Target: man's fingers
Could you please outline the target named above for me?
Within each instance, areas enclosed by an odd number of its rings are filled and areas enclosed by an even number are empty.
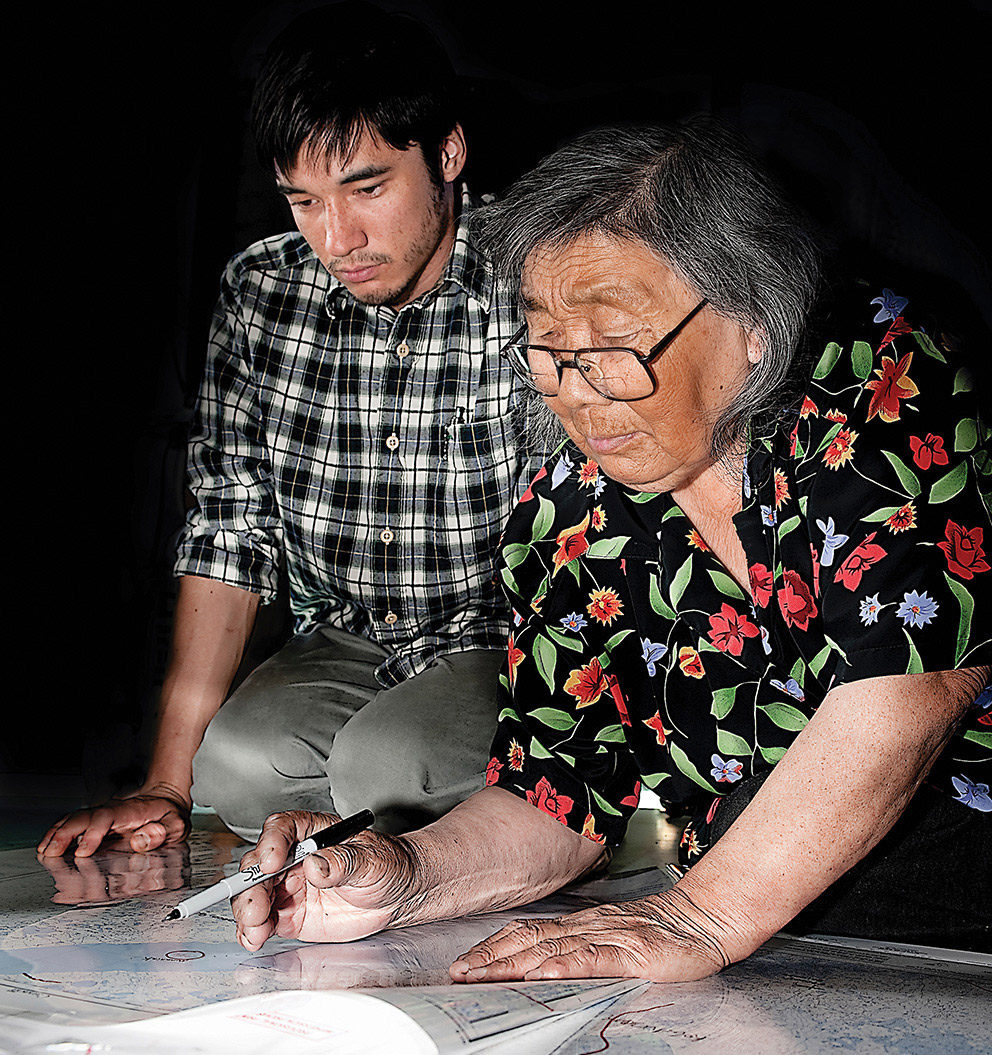
[[[170,829],[162,821],[150,821],[136,829],[130,836],[129,845],[132,850],[140,853],[144,853],[163,845],[170,836]],[[184,827],[180,823],[180,830]]]
[[[104,808],[98,808],[92,812],[88,826],[79,834],[75,854],[76,858],[83,858],[91,856],[99,847],[105,837],[114,826],[114,814],[111,810]]]
[[[38,853],[44,856],[61,856],[74,838],[88,827],[91,814],[87,811],[65,816],[51,828],[38,847]]]

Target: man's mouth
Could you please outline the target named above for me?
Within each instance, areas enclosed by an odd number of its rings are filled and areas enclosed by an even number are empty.
[[[334,275],[341,281],[345,283],[354,284],[361,283],[369,280],[374,277],[378,270],[383,265],[375,263],[347,269],[342,268],[333,270]]]

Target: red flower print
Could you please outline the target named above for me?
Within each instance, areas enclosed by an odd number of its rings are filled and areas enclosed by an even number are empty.
[[[852,460],[854,453],[853,445],[859,433],[849,429],[841,429],[828,445],[823,456],[823,462],[830,468],[835,470]]]
[[[522,771],[525,757],[525,752],[523,747],[514,739],[512,739],[509,747],[508,756],[508,760],[510,769],[517,772]]]
[[[561,566],[576,558],[589,549],[589,544],[584,535],[589,526],[591,516],[588,512],[582,522],[576,525],[562,530],[557,536],[558,550],[554,556],[554,567],[553,576],[557,574]]]
[[[635,808],[639,805],[641,785],[640,781],[636,781],[632,793],[621,800],[621,804]]]
[[[790,434],[790,444],[789,451],[790,457],[796,457],[798,438],[799,423],[798,420]]]
[[[574,804],[574,800],[567,796],[559,794],[550,784],[546,777],[542,777],[537,783],[533,791],[526,791],[527,801],[536,806],[556,819],[562,824],[566,824],[566,818]]]
[[[593,590],[590,594],[590,603],[587,607],[588,614],[594,619],[604,625],[611,625],[613,621],[622,611],[622,603],[615,591],[611,588]]]
[[[579,471],[578,477],[580,485],[590,487],[596,485],[599,467],[597,463],[590,459],[585,462]]]
[[[704,552],[708,552],[710,548],[700,534],[697,529],[692,528],[686,537],[690,545]]]
[[[938,547],[944,552],[950,572],[964,579],[971,580],[975,575],[989,570],[990,566],[985,557],[983,546],[983,529],[980,525],[969,530],[948,519],[945,529],[946,541],[937,543]]]
[[[716,796],[712,802],[706,814],[706,823],[711,824],[718,808],[723,799],[723,796]]]
[[[892,342],[896,336],[912,332],[912,328],[901,315],[894,319],[889,329],[883,338],[879,346],[878,351],[880,351]]]
[[[888,423],[894,422],[900,418],[900,400],[909,398],[919,393],[918,387],[906,376],[914,354],[910,352],[900,358],[898,363],[886,356],[882,356],[882,368],[874,371],[879,377],[865,382],[865,388],[873,391],[868,410],[866,420],[871,420],[876,414]]]
[[[810,546],[813,577],[813,588],[814,596],[819,597],[820,591],[819,583],[821,570],[820,558],[816,548],[811,542]]]
[[[701,679],[705,674],[705,672],[700,655],[695,649],[689,646],[685,646],[679,649],[679,666],[682,672],[687,676]]]
[[[899,533],[915,527],[915,510],[911,501],[892,514],[884,521],[885,525],[894,533]]]
[[[601,506],[596,506],[592,511],[591,525],[594,530],[601,531],[605,528],[607,521],[607,517],[605,512]]]
[[[616,676],[607,674],[606,678],[610,692],[613,698],[618,710],[622,725],[631,725],[631,721],[629,717],[625,701]]]
[[[763,608],[767,607],[773,593],[773,576],[769,569],[762,563],[756,563],[748,569],[750,586],[753,599],[758,606]]]
[[[760,632],[758,627],[745,616],[740,615],[728,603],[722,603],[721,612],[710,616],[709,620],[712,628],[707,634],[717,649],[728,652],[735,656],[740,656],[743,650],[744,637],[757,637]]]
[[[832,409],[823,416],[829,421],[842,424],[846,423],[848,419],[846,414],[837,409]]]
[[[605,835],[597,833],[594,831],[595,819],[592,813],[586,815],[581,833],[585,837],[596,843],[605,843]]]
[[[799,412],[802,419],[807,419],[811,413],[814,417],[818,416],[818,409],[815,403],[806,395]]]
[[[547,475],[547,468],[543,466],[542,467],[533,478],[520,500],[521,504],[534,498],[532,489],[535,484],[545,476]]]
[[[784,471],[777,468],[774,472],[774,482],[775,504],[776,509],[780,508],[784,502],[789,499],[788,482]]]
[[[508,668],[509,680],[511,687],[514,683],[516,674],[516,669],[524,658],[524,652],[514,645],[514,635],[511,633],[508,640]]]
[[[809,620],[816,617],[818,610],[809,587],[794,570],[786,569],[783,573],[784,586],[777,591],[777,598],[784,620],[789,627],[796,626],[799,630],[807,631]]]
[[[932,465],[941,466],[947,466],[949,459],[944,447],[944,441],[942,437],[928,432],[925,441],[916,436],[910,436],[910,446],[913,456],[913,460],[917,467],[926,472]]]
[[[609,686],[599,659],[594,657],[588,664],[578,669],[572,670],[564,685],[564,690],[575,697],[577,707],[585,707],[596,703]]]
[[[872,542],[876,533],[872,532],[852,551],[842,564],[835,575],[833,581],[842,583],[847,589],[853,592],[857,590],[860,586],[862,576],[873,565],[886,556],[887,552],[883,547]]]
[[[650,718],[641,721],[655,732],[658,745],[664,745],[666,741],[666,733],[663,726],[659,710]]]
[[[485,783],[487,787],[496,784],[499,779],[499,774],[504,765],[495,757],[492,757],[487,766]]]

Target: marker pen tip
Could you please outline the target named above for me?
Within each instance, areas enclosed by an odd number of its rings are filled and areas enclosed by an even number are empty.
[[[167,917],[162,921],[165,922],[174,920],[180,918],[180,913],[178,908],[171,911]]]

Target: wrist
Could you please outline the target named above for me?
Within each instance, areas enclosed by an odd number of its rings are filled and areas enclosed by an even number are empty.
[[[165,778],[159,778],[149,775],[144,784],[128,797],[140,797],[161,798],[171,801],[186,812],[191,812],[193,803],[190,792],[191,785],[178,781]]]

